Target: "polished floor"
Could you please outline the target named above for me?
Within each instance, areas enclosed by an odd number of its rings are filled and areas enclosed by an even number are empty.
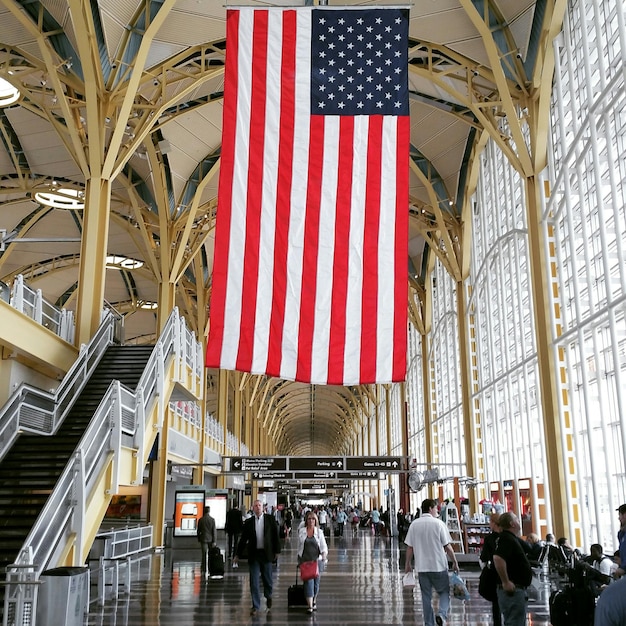
[[[287,588],[294,583],[296,575],[296,540],[287,539],[275,573],[274,597],[271,611],[263,610],[255,616],[250,616],[251,601],[248,583],[248,568],[244,562],[235,570],[227,561],[225,578],[204,580],[200,573],[199,549],[169,549],[139,560],[132,565],[133,582],[129,594],[119,594],[116,599],[109,590],[103,606],[93,595],[87,624],[91,626],[191,626],[229,624],[266,624],[276,626],[283,624],[370,625],[387,624],[391,625],[424,624],[419,587],[404,590],[401,583],[400,550],[396,539],[374,537],[363,529],[355,538],[349,533],[343,538],[331,538],[329,544],[329,565],[321,580],[317,611],[310,616],[304,610],[287,609]],[[477,594],[478,570],[469,566],[461,572],[469,588],[471,599],[466,602],[452,598],[448,625],[485,626],[491,624],[491,605]],[[547,626],[549,622],[547,603],[550,583],[544,582],[529,603],[528,626]],[[220,541],[223,551],[226,542]]]

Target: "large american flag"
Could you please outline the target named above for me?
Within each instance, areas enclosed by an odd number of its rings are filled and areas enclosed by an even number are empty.
[[[228,9],[222,148],[209,331],[206,365],[312,383],[348,385],[402,381],[406,375],[409,117],[407,64],[408,8],[364,8],[305,7],[296,9]]]

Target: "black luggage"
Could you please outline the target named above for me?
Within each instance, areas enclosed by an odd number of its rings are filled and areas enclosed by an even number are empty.
[[[296,567],[296,579],[295,584],[288,586],[288,609],[306,608],[307,606],[306,600],[304,592],[304,584],[298,584],[298,567]]]
[[[224,559],[220,549],[215,546],[209,549],[209,575],[212,577],[223,577],[225,568],[224,563]]]
[[[334,530],[334,536],[339,538],[341,531],[339,527],[335,527]]]

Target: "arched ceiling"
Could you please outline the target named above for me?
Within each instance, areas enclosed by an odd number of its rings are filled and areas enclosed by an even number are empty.
[[[113,180],[107,252],[144,261],[140,270],[106,269],[105,299],[125,315],[127,340],[153,342],[156,331],[156,313],[139,305],[158,300],[160,282],[176,283],[175,303],[200,335],[206,332],[204,311],[210,290],[221,132],[226,7],[216,0],[43,0],[0,0],[0,77],[21,90],[19,102],[0,109],[0,228],[6,231],[0,256],[0,279],[10,282],[19,273],[50,301],[71,309],[76,305],[83,220],[81,212],[46,208],[34,199],[35,192],[60,186],[84,190],[88,178]],[[421,328],[425,272],[435,253],[454,277],[461,279],[467,259],[462,256],[463,217],[475,175],[476,157],[487,136],[496,140],[521,172],[530,170],[530,160],[521,147],[526,141],[518,124],[511,124],[534,93],[533,81],[553,16],[555,2],[523,0],[421,0],[410,7],[409,62],[411,133],[410,219],[408,279],[413,291],[409,306],[411,320]],[[259,381],[251,376],[235,384],[265,391],[251,403],[282,454],[340,453],[376,392],[370,388],[313,387],[274,379]],[[348,0],[344,4],[373,4]]]

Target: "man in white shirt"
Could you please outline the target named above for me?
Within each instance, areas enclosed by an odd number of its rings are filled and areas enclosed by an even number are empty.
[[[437,518],[437,505],[434,499],[425,499],[422,504],[422,515],[411,523],[405,541],[407,547],[405,569],[407,573],[411,570],[411,561],[415,555],[415,569],[417,573],[421,592],[425,626],[441,626],[446,623],[450,600],[449,596],[448,559],[452,562],[454,571],[458,572],[458,563],[451,545],[451,538],[447,526]],[[432,606],[432,593],[433,589],[437,592],[439,599],[439,608],[436,617]]]

